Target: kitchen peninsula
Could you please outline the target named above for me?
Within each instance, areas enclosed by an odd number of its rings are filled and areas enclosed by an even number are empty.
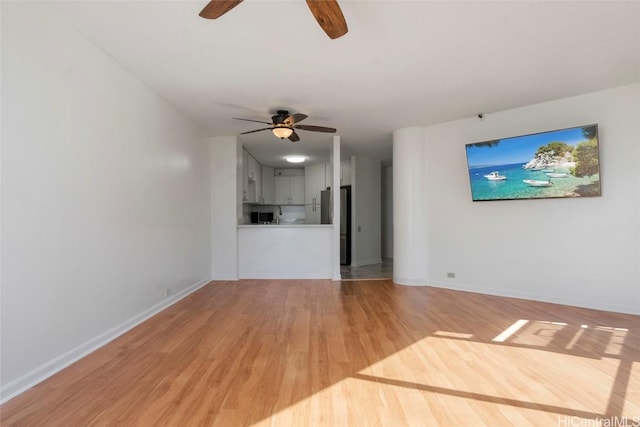
[[[333,270],[333,225],[329,224],[252,224],[250,225],[238,225],[238,270],[239,278],[262,278],[266,279],[277,278],[332,278]]]
[[[251,154],[243,149],[240,174],[242,181],[242,215],[237,226],[238,264],[238,277],[260,279],[326,279],[334,277],[336,258],[334,254],[334,225],[322,223],[331,221],[321,217],[321,208],[330,209],[328,197],[322,202],[321,193],[332,185],[333,170],[329,162],[318,163],[304,167],[279,169],[265,166],[256,161]]]

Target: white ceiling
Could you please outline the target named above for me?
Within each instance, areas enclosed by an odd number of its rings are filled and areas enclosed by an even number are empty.
[[[337,127],[345,154],[365,155],[390,162],[393,129],[439,123],[627,84],[640,81],[640,2],[550,1],[365,1],[339,0],[350,31],[343,37],[332,41],[321,30],[303,1],[247,0],[217,20],[204,20],[197,15],[207,1],[76,1],[47,3],[76,29],[213,135],[234,135],[263,126],[258,123],[238,121],[232,117],[269,121],[275,110],[283,108],[310,116],[303,124]],[[301,143],[282,142],[266,131],[239,138],[262,163],[278,166],[282,155],[294,152],[311,155],[312,159],[328,155],[332,135],[300,131]]]

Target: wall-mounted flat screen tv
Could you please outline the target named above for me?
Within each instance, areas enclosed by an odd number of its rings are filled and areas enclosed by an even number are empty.
[[[473,201],[509,200],[520,199],[558,198],[594,197],[601,195],[598,138],[598,124],[577,127],[467,144],[466,154]]]

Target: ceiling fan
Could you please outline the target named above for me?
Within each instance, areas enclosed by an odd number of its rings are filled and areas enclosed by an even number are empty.
[[[348,30],[346,22],[341,10],[336,0],[306,0],[307,4],[319,25],[331,39],[336,39],[347,33]],[[210,19],[215,19],[223,15],[243,1],[244,0],[211,0],[202,10],[199,15],[203,18]]]
[[[296,142],[301,140],[295,130],[300,130],[330,133],[335,133],[337,129],[327,127],[308,125],[299,125],[297,123],[307,118],[308,116],[304,114],[298,113],[292,115],[291,116],[287,110],[278,110],[276,115],[272,116],[272,123],[267,122],[240,118],[233,118],[239,120],[261,123],[269,125],[271,126],[241,133],[241,135],[267,130],[271,130],[274,135],[281,139],[287,138],[291,141]]]

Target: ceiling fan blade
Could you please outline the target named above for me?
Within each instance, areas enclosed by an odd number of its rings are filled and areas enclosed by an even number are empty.
[[[300,141],[300,139],[298,135],[294,130],[293,132],[288,138],[290,141],[295,142]]]
[[[272,125],[272,123],[268,122],[255,120],[249,119],[237,118],[233,118],[233,119],[245,121],[260,123],[265,124]]]
[[[268,128],[263,128],[255,130],[245,132],[238,134],[241,135],[248,134],[257,132],[267,130],[271,130],[272,128],[270,127]]]
[[[307,118],[308,116],[304,114],[298,113],[287,117],[285,120],[285,123],[290,126],[303,120]]]
[[[318,23],[330,38],[335,39],[340,37],[347,33],[348,30],[346,22],[341,10],[336,0],[306,0],[307,4]]]
[[[333,128],[326,127],[307,125],[295,125],[294,128],[309,131],[321,132],[330,133],[335,133],[337,129]]]
[[[244,0],[211,0],[202,10],[199,14],[200,17],[208,19],[214,19],[218,18],[223,15],[236,6]]]

